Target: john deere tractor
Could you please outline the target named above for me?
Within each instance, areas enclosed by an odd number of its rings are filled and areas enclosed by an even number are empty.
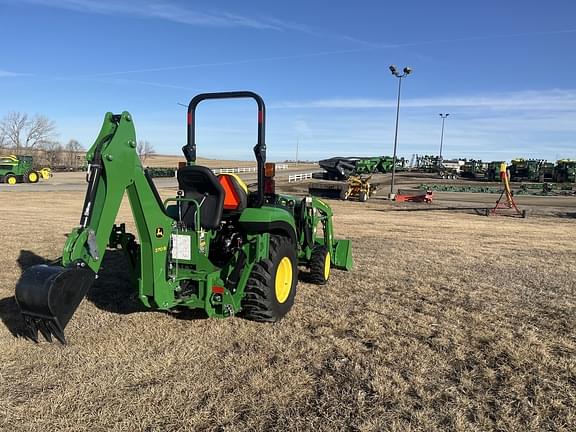
[[[43,172],[37,171],[33,169],[33,158],[30,156],[19,156],[12,155],[8,156],[0,157],[0,182],[7,183],[11,185],[24,182],[29,183],[36,183],[41,177],[45,177]]]
[[[162,201],[150,177],[142,167],[136,151],[136,138],[133,120],[128,111],[118,115],[107,113],[97,139],[86,155],[89,165],[88,184],[79,226],[70,233],[64,246],[63,254],[57,265],[35,265],[25,271],[16,287],[16,298],[31,338],[37,341],[39,331],[49,342],[53,337],[66,344],[64,329],[97,276],[107,248],[121,248],[125,253],[139,301],[149,308],[167,311],[189,308],[203,309],[208,316],[222,318],[239,314],[253,321],[278,322],[291,308],[295,299],[299,265],[308,267],[310,282],[324,284],[329,280],[331,267],[349,270],[353,267],[350,240],[335,240],[333,232],[331,209],[321,201],[310,196],[299,198],[274,193],[274,165],[266,164],[265,123],[265,106],[261,97],[253,92],[200,93],[188,105],[187,143],[183,148],[187,164],[176,171],[179,189],[175,197]],[[241,179],[233,175],[216,175],[208,168],[196,164],[195,113],[197,105],[205,99],[253,98],[258,106],[258,138],[254,151],[257,162],[258,180],[256,190],[250,191]],[[114,224],[125,191],[129,199],[139,240],[125,229],[125,224]]]

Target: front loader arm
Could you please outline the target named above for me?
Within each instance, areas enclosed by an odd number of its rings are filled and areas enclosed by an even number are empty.
[[[332,209],[325,203],[316,197],[312,197],[312,205],[314,209],[314,214],[312,224],[315,227],[319,221],[323,224],[323,237],[321,241],[327,247],[330,254],[332,265],[338,268],[343,269],[348,271],[352,269],[353,263],[350,240],[338,239],[334,239],[333,216]]]
[[[103,125],[95,143],[88,151],[86,156],[89,163],[88,186],[80,220],[80,226],[72,230],[66,241],[60,266],[36,265],[25,271],[16,287],[16,298],[32,338],[36,340],[38,330],[49,340],[52,334],[64,344],[64,328],[95,279],[102,262],[124,194],[127,192],[141,244],[140,251],[139,268],[134,268],[135,278],[140,280],[140,296],[153,295],[155,284],[167,284],[166,265],[172,219],[165,214],[163,205],[159,200],[142,167],[136,151],[136,136],[131,116],[127,111],[120,115],[106,114]],[[170,298],[160,300],[170,302]]]

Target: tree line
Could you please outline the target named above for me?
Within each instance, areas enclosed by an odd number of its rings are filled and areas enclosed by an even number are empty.
[[[38,114],[34,116],[19,112],[9,112],[0,121],[0,155],[10,154],[21,155],[29,155],[34,157],[36,165],[45,165],[53,168],[78,169],[84,165],[85,148],[76,140],[71,138],[65,145],[57,139],[57,129],[54,121],[43,115]],[[137,145],[137,152],[143,162],[148,157],[155,154],[154,148],[150,142],[141,139]]]

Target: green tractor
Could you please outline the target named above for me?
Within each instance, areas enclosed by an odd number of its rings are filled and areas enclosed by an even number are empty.
[[[356,161],[354,171],[354,175],[366,175],[374,173],[377,171],[380,161],[380,157],[375,157],[371,158],[361,158]]]
[[[377,167],[377,172],[384,174],[391,172],[394,164],[394,158],[389,156],[381,156],[379,160]],[[397,158],[396,163],[396,170],[400,170],[404,169],[404,158]]]
[[[487,164],[479,160],[470,159],[466,161],[462,167],[460,176],[464,178],[477,179],[481,179],[485,178],[487,169]]]
[[[188,107],[187,143],[183,148],[187,163],[177,171],[179,190],[175,197],[162,201],[149,175],[143,168],[136,152],[136,138],[132,116],[127,112],[117,115],[107,112],[99,135],[86,156],[89,165],[88,185],[79,226],[69,234],[58,265],[34,265],[24,272],[16,287],[15,294],[30,338],[38,341],[38,330],[49,342],[53,337],[65,344],[64,328],[97,276],[106,248],[121,248],[127,257],[135,291],[144,306],[157,310],[202,309],[210,317],[224,318],[239,314],[248,319],[266,322],[278,322],[291,308],[295,299],[299,265],[308,267],[310,282],[324,284],[329,280],[331,267],[350,270],[353,265],[350,240],[336,240],[333,235],[332,212],[329,206],[312,196],[301,198],[274,193],[274,164],[266,164],[265,123],[265,106],[261,97],[253,92],[203,93],[194,97]],[[253,98],[258,105],[258,141],[254,148],[258,170],[257,189],[252,191],[235,175],[216,176],[210,169],[196,164],[195,111],[200,101],[225,98]],[[126,231],[124,224],[114,224],[125,191],[129,199],[139,239]]]
[[[563,159],[565,160],[558,160],[555,168],[553,177],[555,182],[562,183],[566,182],[571,183],[576,183],[576,160]]]
[[[537,182],[541,181],[541,167],[544,161],[543,160],[518,158],[512,160],[508,168],[510,172],[510,180],[514,182],[520,182],[524,181],[533,182]]]
[[[12,185],[23,182],[32,183],[37,183],[41,176],[39,172],[33,169],[33,158],[30,156],[19,156],[12,155],[8,156],[0,157],[0,182]]]
[[[504,161],[493,161],[488,163],[488,166],[485,175],[485,180],[489,181],[490,182],[499,182],[500,180],[500,170],[501,166]]]

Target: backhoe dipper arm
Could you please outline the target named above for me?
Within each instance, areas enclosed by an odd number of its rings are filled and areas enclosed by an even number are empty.
[[[16,287],[16,298],[32,338],[36,341],[38,330],[50,341],[52,334],[63,343],[65,342],[63,330],[94,280],[99,269],[125,192],[127,192],[141,245],[140,266],[134,270],[140,282],[140,295],[153,294],[155,283],[166,282],[166,264],[172,219],[165,214],[163,205],[156,196],[154,187],[145,174],[136,151],[136,136],[131,116],[127,111],[119,115],[106,113],[103,125],[94,145],[88,151],[86,157],[89,164],[88,185],[79,226],[70,233],[65,244],[60,266],[35,265],[25,271]],[[144,279],[149,286],[142,286]]]

